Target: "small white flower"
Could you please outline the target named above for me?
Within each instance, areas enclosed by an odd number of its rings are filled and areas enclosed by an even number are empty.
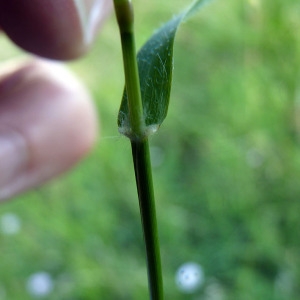
[[[20,230],[21,226],[21,222],[18,216],[12,213],[6,213],[1,217],[0,224],[1,230],[3,234],[10,235],[17,234]]]
[[[33,296],[40,297],[50,294],[53,289],[53,281],[49,273],[43,272],[39,272],[34,274],[33,274],[28,278],[27,285],[27,289],[29,293]]]
[[[176,283],[179,289],[183,292],[188,293],[192,293],[199,287],[203,284],[204,280],[204,274],[203,270],[201,266],[193,262],[189,262],[184,264],[177,270],[176,277]]]

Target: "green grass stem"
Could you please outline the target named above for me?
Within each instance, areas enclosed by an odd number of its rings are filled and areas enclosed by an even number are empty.
[[[128,97],[128,107],[131,132],[130,136],[135,173],[144,237],[146,249],[148,276],[150,295],[152,300],[163,300],[163,286],[161,264],[157,226],[153,185],[148,139],[146,134],[146,130],[141,96],[139,75],[138,70],[136,55],[133,22],[133,11],[131,1],[123,0],[114,0],[115,9],[120,31],[124,66],[126,89]]]
[[[130,123],[132,135],[135,139],[144,138],[145,126],[140,88],[140,84],[136,54],[135,42],[133,22],[134,23],[133,9],[131,1],[123,0],[114,0],[115,9],[120,31],[123,59],[125,78],[129,107],[128,106]]]
[[[137,188],[138,192],[140,209],[145,241],[147,259],[148,275],[151,297],[154,300],[163,300],[163,285],[160,254],[157,225],[155,203],[151,168],[150,161],[150,157],[148,141],[147,139],[141,141],[131,141],[132,153],[134,164]]]

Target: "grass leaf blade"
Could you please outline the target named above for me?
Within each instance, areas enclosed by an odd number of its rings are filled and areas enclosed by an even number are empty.
[[[198,0],[180,14],[176,16],[166,23],[158,30],[152,36],[139,51],[137,56],[143,106],[143,111],[146,128],[145,136],[157,131],[167,115],[171,90],[173,69],[173,49],[176,32],[181,23],[191,17],[210,0]],[[129,136],[131,131],[128,112],[127,94],[125,88],[124,92],[118,118],[118,125],[120,133]]]

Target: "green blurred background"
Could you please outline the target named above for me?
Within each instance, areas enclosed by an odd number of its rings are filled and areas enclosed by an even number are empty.
[[[158,134],[151,138],[157,206],[166,299],[239,300],[283,300],[298,299],[300,292],[300,83],[300,2],[292,0],[230,0],[214,2],[180,28],[175,44],[175,69],[169,114]],[[119,37],[114,16],[105,25],[94,47],[86,57],[68,64],[89,88],[95,100],[101,120],[101,135],[92,153],[78,166],[69,173],[42,188],[30,192],[0,206],[0,299],[18,300],[35,299],[91,300],[98,299],[134,300],[147,299],[147,281],[143,242],[129,142],[117,132],[116,120],[124,82]],[[140,47],[154,30],[187,5],[189,1],[136,1],[135,2],[137,42]],[[175,281],[175,275],[179,267],[186,262],[194,262],[202,267],[205,281],[189,294],[180,290]],[[33,275],[42,273],[48,278],[49,294],[33,295],[29,287]],[[0,41],[0,54],[2,61],[22,54],[3,37]]]

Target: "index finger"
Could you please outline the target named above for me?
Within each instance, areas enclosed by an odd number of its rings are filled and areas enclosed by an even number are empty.
[[[12,0],[0,0],[0,26],[14,43],[26,50],[37,55],[53,59],[59,59],[63,60],[75,58],[84,53],[88,48],[98,27],[100,27],[111,9],[111,0],[32,0],[28,1]]]

